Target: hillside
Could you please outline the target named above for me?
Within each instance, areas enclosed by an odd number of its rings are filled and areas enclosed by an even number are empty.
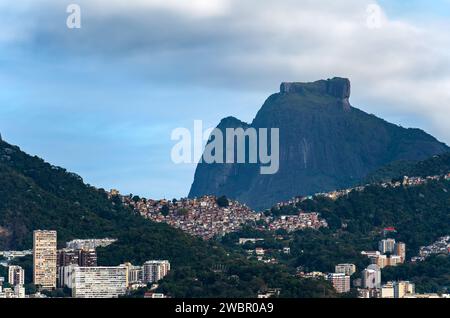
[[[139,263],[151,258],[168,258],[176,264],[184,264],[188,258],[190,265],[205,260],[212,260],[216,257],[220,258],[224,256],[224,251],[206,252],[212,248],[207,243],[187,235],[164,224],[153,223],[143,219],[131,210],[122,206],[120,201],[113,202],[109,200],[105,191],[85,185],[80,177],[44,162],[41,158],[28,156],[17,148],[1,141],[0,151],[0,249],[28,249],[32,247],[32,231],[36,229],[54,229],[58,231],[58,246],[63,247],[66,241],[76,238],[92,238],[113,237],[119,239],[113,248],[102,253],[103,262],[119,263],[128,260]]]
[[[58,231],[58,246],[63,247],[66,241],[77,238],[100,238],[109,237],[118,238],[117,242],[108,247],[98,249],[99,265],[117,265],[126,261],[139,265],[150,259],[169,259],[174,269],[162,285],[163,291],[170,295],[180,297],[255,297],[261,287],[281,287],[287,295],[294,297],[311,297],[315,295],[331,297],[336,295],[329,284],[325,282],[312,282],[295,280],[285,267],[271,267],[253,262],[224,248],[218,243],[205,241],[190,236],[165,224],[151,222],[137,215],[130,209],[122,205],[118,197],[110,201],[105,191],[84,184],[80,177],[61,168],[52,166],[39,158],[29,156],[18,148],[0,140],[0,249],[32,249],[32,231],[36,229],[53,229]],[[31,282],[31,257],[18,260],[24,267],[27,274],[27,282]],[[211,269],[219,265],[228,268],[227,272],[217,273]]]
[[[436,155],[423,161],[401,161],[395,162],[383,167],[372,173],[366,178],[365,182],[370,183],[384,181],[388,181],[405,176],[416,176],[421,177],[446,174],[450,169],[450,153],[445,153],[440,155]]]
[[[390,163],[402,160],[421,160],[436,154],[447,152],[449,148],[428,134],[418,129],[406,129],[366,113],[350,105],[350,83],[348,79],[336,78],[310,83],[283,83],[279,92],[269,97],[259,111],[250,125],[232,117],[222,120],[218,127],[222,131],[227,128],[243,127],[264,128],[279,128],[280,136],[280,168],[277,174],[269,175],[260,175],[260,164],[213,164],[199,163],[195,175],[189,196],[196,197],[209,194],[219,196],[224,195],[247,204],[255,209],[266,208],[297,195],[304,195],[352,186],[359,182],[372,172]]]
[[[160,291],[179,297],[254,297],[258,291],[270,288],[282,288],[282,297],[336,297],[328,282],[299,279],[293,276],[299,266],[307,270],[331,271],[337,262],[353,262],[361,269],[368,261],[359,254],[361,250],[375,249],[384,227],[393,226],[397,229],[396,239],[406,242],[408,257],[415,255],[419,247],[431,243],[439,237],[450,233],[450,186],[448,180],[433,180],[419,186],[383,187],[375,184],[335,200],[318,197],[279,210],[275,208],[267,212],[276,216],[301,210],[320,212],[329,224],[329,228],[292,232],[283,244],[271,237],[276,234],[252,230],[227,235],[221,243],[213,240],[208,242],[192,237],[164,224],[151,222],[137,215],[117,197],[110,201],[104,190],[85,185],[80,177],[24,153],[17,147],[0,141],[0,249],[29,249],[32,245],[32,230],[37,229],[57,229],[60,247],[67,241],[75,238],[116,237],[118,242],[106,248],[99,249],[99,263],[103,265],[115,265],[128,261],[139,264],[149,259],[160,258],[169,259],[175,268],[161,284]],[[240,237],[267,236],[266,247],[282,248],[288,242],[292,254],[281,256],[279,265],[267,265],[248,259],[234,241]],[[419,175],[441,172],[449,172],[447,154],[415,164]],[[406,266],[387,272],[390,276],[403,277],[411,271],[422,290],[427,290],[427,263],[417,268]],[[26,258],[20,261],[25,268],[30,282],[31,258]],[[443,288],[438,277],[433,279],[433,290]]]
[[[353,191],[347,196],[334,201],[326,198],[317,198],[299,203],[297,207],[308,210],[319,211],[328,221],[331,229],[344,235],[353,236],[356,241],[355,246],[371,237],[381,237],[383,227],[394,227],[398,232],[393,236],[407,244],[408,255],[412,256],[416,254],[420,246],[431,243],[439,237],[450,234],[450,181],[442,179],[438,181],[431,181],[424,185],[407,187],[386,188],[376,185],[369,186],[363,192]],[[372,248],[376,248],[376,240],[373,240]]]
[[[319,196],[296,203],[266,210],[266,214],[275,217],[291,214],[296,214],[300,211],[317,211],[327,220],[329,227],[316,230],[307,230],[288,233],[265,231],[246,228],[240,232],[227,235],[222,241],[223,245],[233,246],[239,237],[257,237],[265,240],[254,245],[267,249],[277,249],[281,247],[276,235],[282,234],[288,237],[291,254],[282,256],[282,262],[293,270],[301,267],[305,272],[316,271],[329,272],[334,270],[335,265],[341,263],[351,263],[356,264],[358,271],[355,277],[359,277],[361,271],[370,263],[368,258],[361,255],[361,251],[378,250],[378,241],[384,237],[383,228],[394,227],[396,231],[388,236],[405,243],[407,260],[417,255],[421,246],[429,245],[439,238],[450,234],[450,181],[443,178],[439,180],[430,180],[423,184],[415,186],[384,187],[376,184],[368,186],[362,191],[352,191],[347,195],[334,200]],[[411,280],[416,283],[420,292],[440,292],[448,290],[449,272],[448,264],[450,256],[444,256],[437,259],[433,258],[418,264],[407,264],[393,268],[383,269],[382,277],[383,281],[396,279]],[[244,250],[255,246],[245,246]]]

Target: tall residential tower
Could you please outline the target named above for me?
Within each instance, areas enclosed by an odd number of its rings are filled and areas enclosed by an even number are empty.
[[[56,288],[57,266],[57,231],[46,231],[38,230],[33,232],[33,281],[36,286],[39,286],[44,289],[51,289]]]

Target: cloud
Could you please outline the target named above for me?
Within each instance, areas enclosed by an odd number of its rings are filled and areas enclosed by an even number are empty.
[[[156,10],[154,9],[165,10],[185,15],[191,15],[197,17],[208,17],[221,15],[225,13],[228,8],[228,1],[224,0],[192,0],[188,1],[172,0],[134,0],[131,8],[135,10]],[[119,0],[109,0],[106,7],[115,11],[120,10],[119,12],[130,9],[130,3]],[[106,3],[100,3],[98,1],[92,3],[100,8],[104,8]]]
[[[335,1],[331,0],[139,0],[132,1],[74,0],[24,0],[0,4],[0,59],[3,65],[0,81],[6,85],[21,76],[17,94],[32,91],[30,101],[38,99],[40,94],[64,91],[68,86],[77,91],[85,106],[77,106],[77,95],[62,107],[75,112],[81,107],[98,107],[97,113],[108,114],[105,122],[118,112],[119,102],[127,101],[127,109],[143,109],[149,105],[167,125],[179,126],[179,118],[164,111],[172,107],[172,113],[181,112],[185,120],[198,119],[200,114],[208,114],[208,121],[214,121],[213,114],[218,118],[228,112],[235,115],[255,113],[264,97],[277,90],[280,81],[309,81],[336,76],[349,77],[352,81],[352,102],[355,106],[389,119],[401,118],[402,125],[408,126],[417,124],[450,144],[450,45],[448,16],[438,15],[436,19],[418,19],[418,14],[409,19],[407,15],[395,15],[403,5],[397,0],[394,11],[384,11],[386,1],[360,0]],[[78,30],[66,29],[66,5],[77,2],[81,6],[82,28]],[[239,100],[246,100],[249,93],[260,97],[251,109],[238,105]],[[145,91],[162,91],[155,104],[153,95]],[[378,20],[373,21],[374,8],[379,10]],[[112,107],[106,101],[110,95]],[[119,91],[124,98],[116,98]],[[423,1],[423,7],[432,5]]]

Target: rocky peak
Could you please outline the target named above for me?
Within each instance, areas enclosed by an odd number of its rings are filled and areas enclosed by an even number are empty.
[[[270,208],[274,204],[299,195],[306,195],[349,187],[365,179],[367,175],[387,164],[403,160],[419,160],[448,151],[449,148],[421,130],[405,129],[350,106],[348,101],[350,94],[350,81],[343,78],[335,78],[309,83],[282,83],[281,92],[270,96],[259,111],[252,123],[248,125],[233,117],[226,118],[219,124],[220,128],[235,128],[244,125],[255,128],[279,128],[279,171],[272,175],[260,175],[261,164],[230,164],[215,164],[199,163],[189,196],[196,197],[208,194],[236,199],[256,209]]]
[[[350,106],[349,99],[351,91],[351,84],[349,79],[336,77],[334,78],[325,80],[321,80],[314,82],[305,83],[299,82],[283,82],[280,87],[280,94],[299,94],[303,95],[307,94],[320,95],[329,95],[334,97],[340,100],[344,109],[349,110]]]
[[[222,129],[223,128],[238,128],[242,127],[245,128],[249,125],[248,124],[232,116],[230,116],[221,120],[221,121],[217,127],[218,128]]]

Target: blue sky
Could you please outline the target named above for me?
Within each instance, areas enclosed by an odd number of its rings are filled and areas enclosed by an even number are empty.
[[[171,162],[170,151],[174,143],[170,138],[171,131],[178,127],[191,128],[195,119],[202,119],[206,126],[213,127],[224,117],[231,115],[250,122],[266,98],[277,90],[281,81],[309,81],[336,76],[350,77],[352,83],[352,105],[404,126],[422,128],[450,144],[448,105],[450,101],[450,41],[447,34],[450,11],[449,1],[439,0],[430,5],[430,1],[378,1],[383,26],[375,30],[366,27],[367,6],[377,2],[360,0],[337,1],[287,0],[281,1],[193,0],[189,2],[178,0],[145,0],[127,1],[127,7],[119,1],[84,0],[74,1],[25,0],[18,2],[8,1],[0,5],[0,132],[7,141],[21,146],[24,150],[81,175],[90,184],[154,198],[187,196],[196,165],[176,165]],[[82,28],[77,30],[66,29],[66,5],[77,2],[81,6]]]
[[[432,2],[428,1],[420,0],[380,0],[378,2],[388,14],[396,15],[394,16],[399,17],[410,19],[419,20],[441,18],[448,18],[450,11],[450,1],[446,0],[433,0]]]

